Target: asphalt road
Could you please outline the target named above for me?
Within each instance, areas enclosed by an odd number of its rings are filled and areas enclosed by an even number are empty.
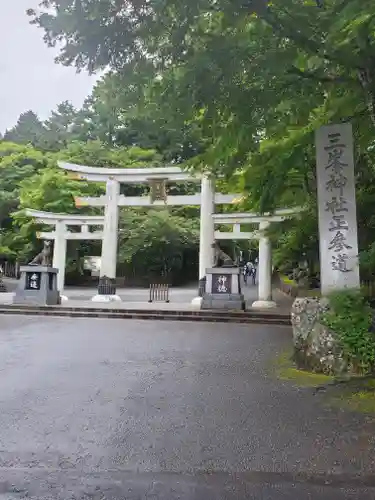
[[[290,329],[281,327],[87,319],[40,318],[2,316],[0,322],[0,500],[27,499],[44,500],[95,499],[212,500],[231,499],[308,500],[375,499],[375,478],[374,419],[329,408],[321,397],[310,390],[295,388],[291,383],[278,381],[270,368],[276,355],[290,343]]]

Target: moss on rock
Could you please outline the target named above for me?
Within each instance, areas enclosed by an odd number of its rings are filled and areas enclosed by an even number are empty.
[[[316,387],[334,382],[334,377],[323,374],[311,372],[297,368],[293,361],[293,351],[284,351],[278,355],[274,362],[274,369],[277,376],[280,380],[289,381],[300,387]]]
[[[293,350],[287,350],[282,352],[273,360],[272,367],[273,372],[279,380],[289,382],[296,387],[314,388],[325,386],[330,390],[323,392],[323,404],[343,410],[375,415],[375,378],[367,377],[354,376],[344,379],[340,379],[324,374],[311,372],[297,368],[293,360]]]

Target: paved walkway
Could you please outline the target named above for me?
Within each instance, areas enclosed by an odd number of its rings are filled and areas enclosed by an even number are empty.
[[[37,500],[103,499],[218,500],[260,499],[275,500],[373,500],[375,496],[375,474],[374,420],[358,415],[330,408],[320,394],[314,395],[311,389],[298,389],[291,383],[278,381],[270,368],[278,354],[291,344],[291,330],[285,327],[112,320],[1,316],[0,331],[0,498],[6,500],[20,499]]]
[[[70,299],[61,305],[67,307],[75,306],[91,308],[100,307],[106,308],[135,309],[145,310],[149,309],[172,310],[193,310],[191,303],[192,299],[197,296],[198,285],[195,287],[178,287],[170,289],[170,303],[158,302],[148,303],[149,293],[148,289],[143,288],[119,288],[116,293],[121,297],[122,302],[103,303],[91,302],[91,298],[97,293],[97,288],[67,288],[63,293]],[[257,285],[242,285],[242,291],[244,294],[247,308],[251,310],[251,304],[258,299]],[[292,302],[290,298],[285,295],[278,290],[273,290],[274,299],[278,305],[278,310],[288,313]],[[0,304],[12,304],[13,292],[8,293],[0,293]]]

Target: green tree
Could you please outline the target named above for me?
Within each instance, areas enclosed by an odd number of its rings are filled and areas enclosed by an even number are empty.
[[[109,72],[97,83],[91,95],[86,100],[81,110],[78,111],[71,129],[72,137],[81,141],[98,140],[110,146],[133,147],[156,150],[166,162],[179,163],[195,155],[202,149],[199,131],[196,126],[188,125],[182,122],[172,123],[166,113],[144,96],[144,87],[140,84],[146,85],[147,81],[142,71],[146,68],[130,63],[126,71],[121,74],[113,72]]]
[[[66,147],[75,138],[75,123],[77,116],[77,112],[72,104],[68,101],[64,101],[58,105],[56,110],[52,112],[51,116],[44,123],[45,133],[44,131],[43,139],[46,148],[54,151],[58,151]]]
[[[36,150],[30,145],[22,145],[6,142],[0,142],[0,229],[9,229],[11,226],[11,220],[10,215],[12,211],[16,210],[19,204],[20,190],[21,183],[47,167],[51,164],[51,160],[49,156],[41,152]]]
[[[109,148],[107,144],[95,139],[94,141],[82,142],[76,141],[69,144],[67,148],[60,151],[58,154],[59,159],[72,163],[84,165],[103,167],[130,168],[140,168],[148,166],[151,164],[155,166],[160,166],[161,162],[161,158],[155,150],[145,150],[136,146],[132,147],[127,147]]]
[[[40,12],[30,12],[34,22],[45,29],[46,39],[51,45],[58,39],[64,42],[59,62],[94,69],[108,65],[124,74],[131,65],[141,70],[140,83],[151,82],[151,99],[164,107],[164,116],[169,116],[169,123],[197,123],[209,145],[199,162],[229,174],[243,165],[250,156],[259,151],[260,143],[274,136],[275,130],[280,134],[280,120],[291,129],[309,127],[310,131],[315,127],[332,119],[345,119],[360,115],[364,131],[373,120],[374,76],[370,55],[373,42],[374,3],[367,0],[331,0],[324,3],[324,8],[318,8],[315,2],[300,0],[253,1],[239,0],[229,3],[225,0],[190,0],[186,2],[167,0],[150,4],[133,0],[125,4],[104,0],[85,2],[48,0]]]
[[[4,133],[4,141],[22,144],[30,144],[36,147],[40,146],[45,130],[43,124],[38,117],[33,111],[30,110],[20,115],[15,126]]]
[[[147,211],[132,209],[122,211],[120,219],[119,256],[119,264],[127,264],[133,275],[142,276],[163,276],[167,277],[174,276],[185,282],[195,273],[197,264],[197,254],[199,238],[199,218],[192,219],[179,216],[168,210],[151,209]]]
[[[83,181],[74,180],[70,178],[63,171],[58,169],[53,164],[47,168],[20,182],[20,195],[18,208],[12,215],[13,222],[12,233],[12,238],[10,248],[22,262],[27,262],[37,251],[42,242],[38,241],[36,231],[48,228],[48,226],[38,225],[24,213],[24,209],[30,208],[58,213],[79,213],[79,209],[75,208],[74,198],[77,196],[91,195],[94,187]],[[9,232],[7,236],[9,242]]]

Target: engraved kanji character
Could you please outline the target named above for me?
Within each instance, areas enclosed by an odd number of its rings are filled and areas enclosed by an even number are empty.
[[[328,249],[337,252],[342,252],[342,251],[347,249],[351,249],[352,247],[346,243],[346,236],[340,231],[338,231],[330,243]]]
[[[348,203],[347,201],[344,197],[340,196],[339,197],[333,196],[330,201],[326,201],[326,206],[325,211],[330,211],[334,216],[336,212],[348,212],[348,208],[344,207]]]
[[[347,177],[342,174],[330,174],[329,179],[326,183],[326,189],[332,192],[333,190],[338,189],[340,190],[340,195],[342,195],[343,189],[346,186],[347,182]]]
[[[338,271],[346,273],[351,271],[352,270],[347,268],[348,262],[348,255],[346,254],[340,254],[336,256],[332,256],[331,267],[332,265],[332,270]]]
[[[344,215],[336,215],[332,217],[332,222],[331,220],[329,231],[334,231],[347,230],[349,229],[348,224],[346,220]]]
[[[340,161],[342,157],[343,153],[343,149],[339,147],[334,147],[334,148],[328,151],[328,165],[326,166],[326,170],[331,168],[334,174],[338,174],[342,173],[343,169],[348,166],[348,164],[341,161]]]

